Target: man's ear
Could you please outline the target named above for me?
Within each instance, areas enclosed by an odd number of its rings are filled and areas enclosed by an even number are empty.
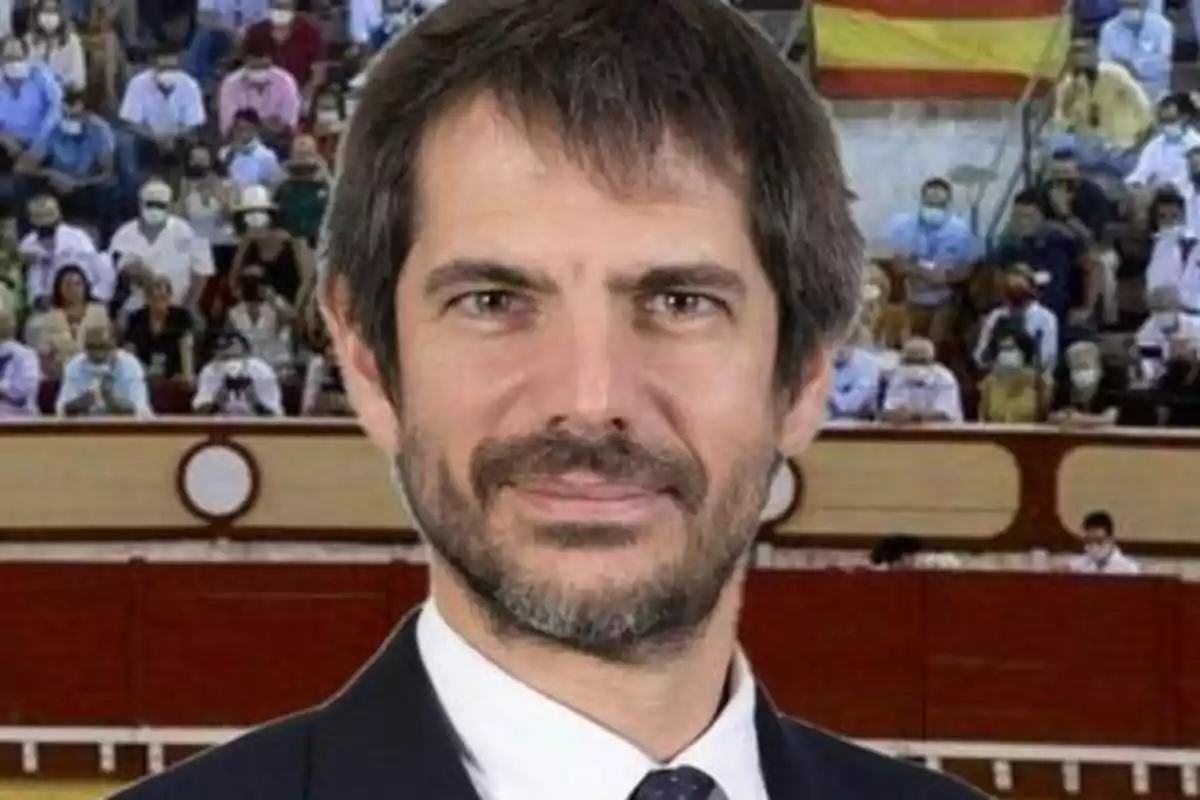
[[[385,452],[393,452],[400,437],[400,423],[390,397],[390,387],[385,386],[380,374],[374,353],[362,338],[357,325],[352,321],[349,310],[349,294],[343,280],[334,280],[320,292],[320,308],[340,365],[348,398],[356,411],[360,425],[374,444]]]
[[[786,457],[795,457],[804,452],[812,442],[824,421],[826,405],[833,373],[832,360],[833,349],[822,345],[810,359],[803,376],[800,389],[792,399],[790,407],[785,410],[781,427],[780,452]]]

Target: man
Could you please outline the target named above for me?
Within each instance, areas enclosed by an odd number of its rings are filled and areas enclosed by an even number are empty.
[[[268,417],[283,415],[281,389],[275,372],[265,361],[251,355],[249,342],[239,332],[225,331],[216,340],[214,358],[199,374],[192,410],[200,414],[239,417],[255,416]]]
[[[1166,94],[1170,85],[1175,33],[1174,25],[1163,13],[1147,8],[1147,0],[1121,0],[1121,9],[1117,16],[1104,24],[1099,32],[1098,51],[1101,61],[1112,62],[1124,67],[1141,85],[1152,99],[1156,100]]]
[[[243,67],[228,74],[222,82],[218,102],[219,125],[222,135],[230,135],[239,112],[249,110],[258,114],[266,136],[271,142],[285,142],[295,130],[298,123],[301,106],[300,90],[296,80],[291,74],[273,63],[271,56],[271,46],[260,41],[247,43]]]
[[[261,119],[254,109],[242,109],[235,114],[229,144],[220,151],[219,156],[234,190],[257,185],[276,187],[286,175],[274,150],[264,144],[259,135]]]
[[[0,305],[0,420],[36,416],[38,412],[38,392],[41,372],[39,360],[36,351],[16,340],[16,316],[12,309]]]
[[[198,315],[200,298],[208,281],[215,273],[212,249],[208,241],[196,233],[189,222],[170,211],[173,201],[173,191],[165,182],[154,179],[144,184],[139,193],[139,217],[118,228],[111,241],[111,251],[119,256],[117,267],[122,277],[127,280],[132,294],[126,310],[134,310],[143,306],[155,277],[165,277],[172,286],[172,304],[182,307]]]
[[[18,164],[18,171],[28,180],[23,196],[49,192],[56,197],[63,212],[68,218],[98,224],[105,222],[112,197],[108,190],[114,178],[115,143],[112,129],[104,119],[88,110],[82,92],[69,92],[66,97],[65,112],[58,126],[40,143],[26,152]]]
[[[349,153],[330,207],[321,298],[346,386],[370,439],[388,455],[415,522],[431,546],[431,597],[338,698],[128,791],[124,800],[425,798],[545,800],[875,798],[938,800],[975,796],[964,786],[783,719],[758,687],[735,639],[746,560],[779,458],[803,451],[822,420],[833,350],[856,316],[863,258],[832,131],[821,105],[752,25],[713,0],[450,0],[389,46],[373,69],[344,145]]]
[[[105,303],[111,298],[116,284],[111,263],[97,251],[93,238],[83,229],[63,222],[60,208],[56,199],[49,195],[38,195],[29,201],[28,212],[31,228],[19,244],[19,253],[27,267],[25,284],[27,309],[44,310],[49,307],[55,278],[59,269],[68,264],[80,265],[87,271],[92,297]]]
[[[1180,97],[1169,96],[1160,102],[1157,109],[1158,126],[1156,131],[1145,144],[1132,171],[1126,178],[1126,184],[1135,191],[1153,190],[1169,186],[1177,187],[1189,180],[1187,154],[1200,145],[1200,133],[1186,124]]]
[[[848,345],[839,348],[834,358],[834,374],[826,410],[828,419],[832,421],[864,421],[874,419],[878,407],[883,375],[882,366],[878,355],[862,347]]]
[[[224,61],[230,56],[247,27],[266,17],[270,6],[270,0],[198,0],[195,4],[195,29],[185,56],[185,69],[202,84],[208,86],[214,82]]]
[[[1043,371],[1052,371],[1057,364],[1059,345],[1059,325],[1054,313],[1037,301],[1036,278],[1026,266],[1020,265],[1004,276],[1004,304],[990,311],[982,322],[973,355],[977,366],[986,371],[991,368],[995,359],[995,346],[997,333],[1008,336],[1024,332],[1035,345],[1036,365]]]
[[[919,337],[914,337],[904,344],[901,355],[901,365],[890,375],[884,395],[881,417],[884,422],[903,424],[922,423],[961,423],[963,419],[961,388],[957,379],[947,367],[937,361],[933,341]]]
[[[45,139],[58,123],[62,113],[63,98],[62,90],[53,74],[45,67],[29,60],[26,44],[18,37],[8,37],[0,45],[0,176],[11,173],[22,156],[32,147]]]
[[[1113,202],[1098,184],[1082,175],[1077,154],[1071,150],[1060,150],[1053,153],[1039,188],[1043,213],[1046,219],[1065,225],[1089,243],[1103,242],[1106,227],[1117,219],[1117,210]]]
[[[1083,540],[1084,554],[1076,557],[1068,564],[1072,572],[1087,574],[1125,575],[1136,575],[1140,573],[1139,564],[1122,553],[1115,541],[1115,525],[1112,517],[1107,511],[1092,511],[1083,518]]]
[[[967,279],[982,247],[965,220],[951,212],[952,186],[943,178],[931,178],[921,186],[919,206],[916,211],[898,215],[892,220],[888,236],[894,275],[907,280],[909,313],[913,332],[930,338],[939,346],[950,338],[954,321],[955,287]]]
[[[311,99],[315,94],[316,89],[324,83],[325,71],[322,64],[326,56],[324,39],[321,29],[304,14],[297,14],[295,0],[273,0],[267,18],[251,25],[246,33],[245,46],[252,51],[265,51],[276,66],[290,73],[306,98]]]
[[[169,170],[177,167],[190,140],[197,136],[207,121],[203,93],[197,81],[180,68],[178,52],[169,46],[160,46],[154,54],[151,66],[129,79],[119,112],[120,119],[128,125],[134,135],[132,156],[137,166],[137,176],[152,172]]]
[[[84,351],[71,358],[64,367],[61,385],[55,407],[58,415],[67,417],[90,416],[127,416],[152,417],[144,369],[135,355],[117,347],[112,326],[106,325],[84,329],[83,334]]]
[[[1178,294],[1182,306],[1200,312],[1200,254],[1197,250],[1199,228],[1190,224],[1187,195],[1182,196],[1173,188],[1168,187],[1156,192],[1150,208],[1154,237],[1151,253],[1144,277],[1146,297],[1165,287],[1173,288]]]
[[[1031,188],[1019,192],[1014,199],[1008,235],[996,252],[996,262],[1005,269],[1025,264],[1034,275],[1043,275],[1045,282],[1040,291],[1040,301],[1062,321],[1083,325],[1090,321],[1100,290],[1086,242],[1080,235],[1064,225],[1046,220],[1041,207],[1041,199],[1037,189]]]

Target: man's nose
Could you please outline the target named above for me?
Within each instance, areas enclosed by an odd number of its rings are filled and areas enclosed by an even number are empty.
[[[636,385],[637,355],[632,331],[626,331],[604,313],[594,311],[551,335],[548,345],[553,353],[543,378],[541,390],[545,399],[544,411],[554,426],[571,429],[582,435],[598,435],[627,428],[630,420]]]

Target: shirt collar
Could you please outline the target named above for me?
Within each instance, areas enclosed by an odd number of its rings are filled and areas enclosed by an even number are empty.
[[[473,780],[481,782],[496,799],[570,797],[574,800],[606,800],[628,796],[646,774],[663,766],[612,731],[521,683],[482,655],[452,629],[431,600],[424,605],[417,623],[417,645],[439,700],[462,741]],[[739,651],[734,661],[730,699],[706,732],[668,766],[689,765],[705,771],[717,781],[727,796],[747,800],[767,799],[761,775],[755,721],[756,691],[747,660]]]

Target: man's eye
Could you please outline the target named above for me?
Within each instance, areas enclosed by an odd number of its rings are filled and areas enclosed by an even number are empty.
[[[505,290],[484,290],[467,293],[457,297],[450,303],[450,307],[472,317],[489,317],[510,314],[522,310],[522,301],[515,293]]]
[[[651,313],[673,318],[690,318],[705,317],[721,311],[724,306],[722,302],[711,297],[699,294],[684,292],[665,292],[650,296],[646,301],[645,308]]]

